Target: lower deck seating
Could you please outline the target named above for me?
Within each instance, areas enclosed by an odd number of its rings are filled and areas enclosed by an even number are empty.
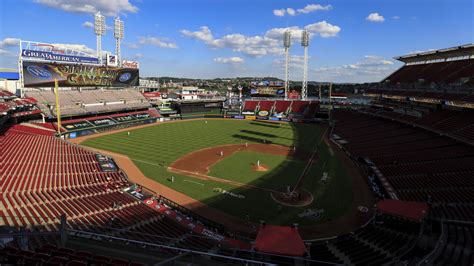
[[[190,231],[171,219],[162,217],[154,210],[123,192],[122,189],[130,185],[122,172],[102,172],[94,153],[81,147],[42,133],[42,129],[25,126],[15,126],[4,132],[0,137],[3,160],[1,181],[2,185],[2,196],[0,200],[0,225],[19,227],[44,226],[45,230],[52,230],[57,229],[60,215],[66,214],[69,228],[79,230],[90,231],[99,228],[99,232],[107,228],[111,230],[124,229],[131,238],[135,235],[139,236],[134,239],[144,241],[149,240],[154,242],[159,238],[164,243],[177,246],[202,250],[208,250],[218,244],[214,241],[204,238],[187,236]]]
[[[15,247],[8,246],[0,249],[0,264],[5,265],[85,265],[109,265],[138,266],[144,264],[136,263],[127,260],[94,254],[86,251],[67,248],[62,248],[51,244],[47,244],[32,251],[28,250],[22,250]]]
[[[259,101],[259,103],[258,108],[259,106],[259,111],[268,111],[268,112],[272,111],[275,101],[270,101],[266,100],[268,101]]]
[[[403,256],[413,248],[418,240],[422,228],[420,223],[383,215],[378,215],[372,223],[358,230],[353,233],[344,235],[339,237],[330,244],[338,251],[350,260],[351,264],[360,265],[379,265],[400,260]]]
[[[337,257],[334,253],[329,250],[327,244],[324,242],[313,242],[315,243],[311,243],[310,250],[311,259],[316,260],[334,263],[338,264],[342,264],[344,262]]]
[[[309,102],[307,101],[293,101],[290,108],[291,108],[291,113],[295,114],[299,114],[303,115],[305,112],[308,106]]]
[[[290,106],[291,105],[291,101],[288,101],[279,100],[275,101],[275,112],[279,113],[284,112],[286,112]]]
[[[474,265],[474,253],[472,252],[474,249],[474,227],[470,226],[461,225],[457,224],[448,223],[443,227],[446,232],[446,240],[440,243],[440,246],[433,256],[433,261],[435,265]]]
[[[283,100],[246,100],[243,106],[243,111],[246,112],[265,111],[276,113],[285,113],[302,116],[306,119],[313,119],[316,113],[319,108],[319,103],[314,101],[292,100],[285,101]]]
[[[256,108],[258,104],[258,101],[252,100],[246,100],[245,102],[242,110],[244,111],[255,112]]]

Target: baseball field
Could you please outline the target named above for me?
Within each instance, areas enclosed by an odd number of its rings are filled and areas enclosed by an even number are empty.
[[[182,193],[209,206],[245,220],[256,222],[263,220],[273,224],[288,225],[296,222],[302,225],[313,225],[333,220],[343,215],[352,203],[352,179],[325,139],[327,126],[312,124],[278,123],[263,121],[208,119],[177,122],[167,123],[88,138],[81,145],[122,154],[129,157],[145,176],[174,190]],[[272,197],[272,193],[286,192],[288,186],[293,187],[297,184],[311,195],[311,199],[303,206],[288,206],[277,201]],[[314,151],[316,151],[313,162],[308,164]]]

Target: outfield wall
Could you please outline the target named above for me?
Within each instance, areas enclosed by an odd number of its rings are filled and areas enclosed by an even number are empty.
[[[107,131],[119,130],[120,129],[138,126],[160,122],[164,122],[176,120],[182,120],[205,119],[207,118],[212,119],[220,119],[224,118],[242,120],[266,120],[274,122],[278,122],[309,123],[316,122],[312,120],[306,120],[298,118],[282,118],[270,116],[240,115],[213,114],[203,113],[195,113],[197,114],[184,115],[179,117],[167,118],[169,119],[164,118],[148,117],[125,121],[121,120],[117,120],[113,117],[109,118],[98,119],[99,124],[93,123],[97,120],[90,120],[85,119],[74,123],[67,124],[63,124],[63,127],[67,129],[67,132],[63,133],[64,138],[69,139],[95,134]]]
[[[257,120],[266,120],[278,122],[278,121],[289,122],[294,122],[298,123],[299,122],[313,122],[313,121],[297,118],[285,118],[273,116],[268,116],[248,115],[235,115],[231,114],[233,115],[226,115],[223,117],[228,118],[234,119]]]
[[[123,122],[115,120],[112,120],[112,118],[107,118],[108,122],[103,125],[95,125],[87,121],[70,124],[75,129],[69,130],[65,133],[63,135],[65,138],[70,139],[83,136],[99,133],[107,131],[111,131],[125,128],[143,125],[147,124],[156,123],[158,119],[155,117],[148,117],[150,118],[138,119],[136,120]],[[65,128],[68,128],[69,125],[66,125]],[[107,119],[101,119],[102,121]]]

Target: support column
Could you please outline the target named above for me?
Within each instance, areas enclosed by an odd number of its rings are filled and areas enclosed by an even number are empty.
[[[60,221],[59,231],[60,237],[60,245],[61,247],[65,247],[67,240],[67,232],[66,234],[67,222],[66,216],[64,213],[62,216],[61,214]]]

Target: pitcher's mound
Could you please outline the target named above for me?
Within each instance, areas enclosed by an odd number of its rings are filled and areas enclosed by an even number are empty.
[[[258,165],[256,164],[252,164],[252,170],[260,172],[268,171],[269,170],[268,166],[267,166],[263,164]]]

